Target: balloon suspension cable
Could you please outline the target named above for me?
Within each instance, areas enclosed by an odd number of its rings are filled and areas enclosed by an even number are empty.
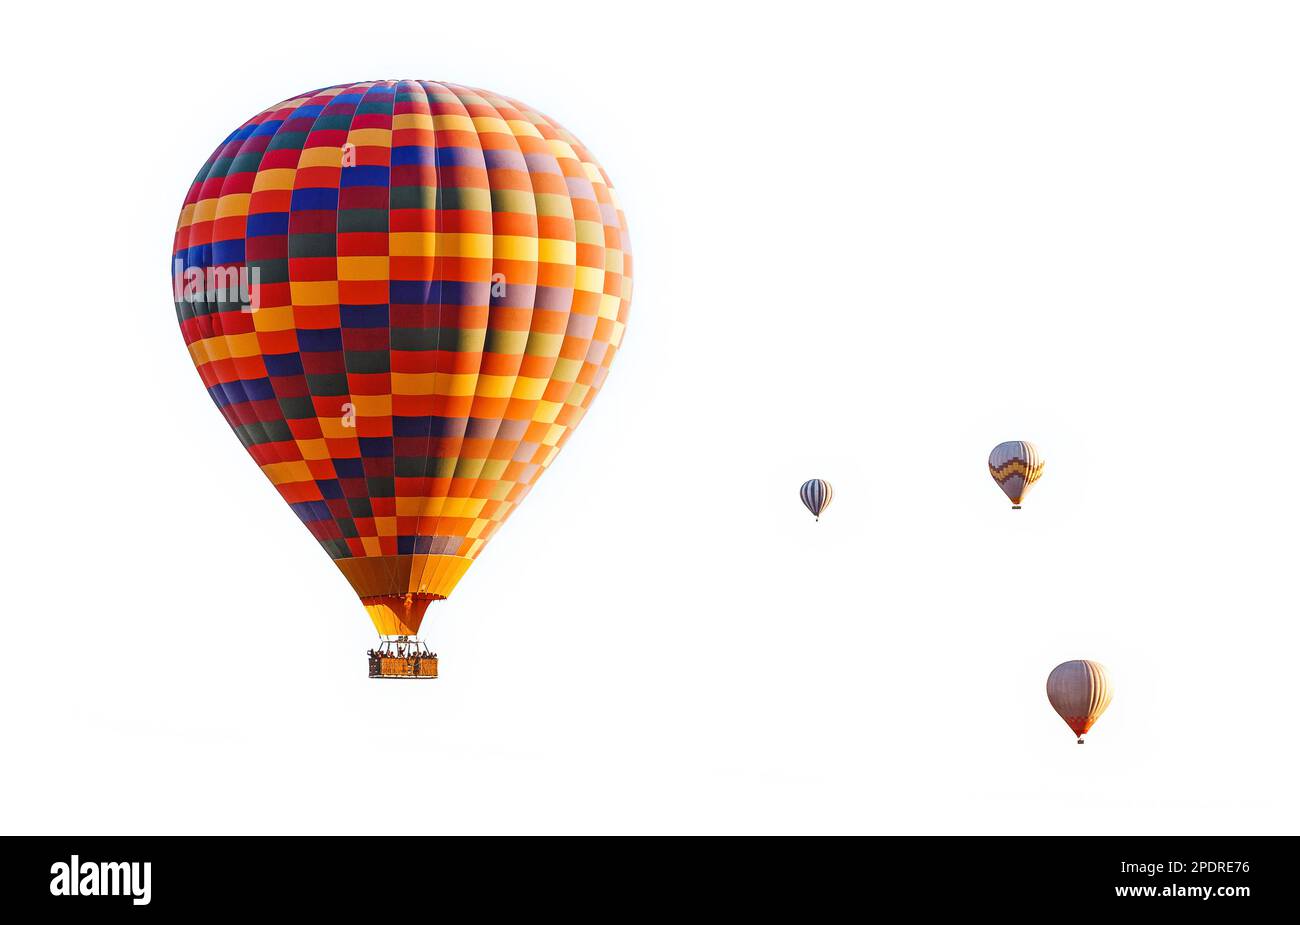
[[[377,647],[368,651],[369,678],[413,679],[438,678],[438,658],[420,638],[411,636],[381,636],[381,641]]]

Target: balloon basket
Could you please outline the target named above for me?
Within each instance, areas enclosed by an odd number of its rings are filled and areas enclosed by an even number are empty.
[[[438,677],[438,663],[436,653],[431,652],[426,644],[418,638],[405,636],[383,637],[378,647],[368,651],[369,678],[414,679],[429,679]]]

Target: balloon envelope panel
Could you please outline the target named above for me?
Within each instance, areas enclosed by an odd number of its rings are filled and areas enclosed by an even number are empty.
[[[573,432],[604,381],[624,331],[630,305],[632,262],[625,219],[607,175],[579,140],[544,115],[499,94],[450,84],[407,80],[357,83],[304,93],[259,113],[225,139],[195,178],[180,214],[173,253],[177,314],[187,346],[209,393],[244,446],[359,594],[381,633],[414,633],[430,601],[446,597]]]

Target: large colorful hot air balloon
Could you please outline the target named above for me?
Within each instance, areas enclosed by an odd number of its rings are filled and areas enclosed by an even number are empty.
[[[392,672],[411,674],[410,646],[430,602],[445,599],[571,435],[603,383],[623,335],[630,305],[632,264],[625,219],[608,177],[589,151],[559,124],[516,100],[456,84],[403,80],[355,83],[304,93],[261,112],[229,135],[203,166],[185,198],[175,237],[173,268],[177,314],[189,352],[211,396],[247,450],[355,589],[381,637],[406,644]]]
[[[830,483],[822,479],[810,479],[801,486],[800,495],[802,502],[814,515],[819,522],[820,515],[831,503],[833,493]]]
[[[1087,660],[1073,660],[1058,665],[1049,675],[1046,688],[1049,702],[1078,738],[1078,744],[1084,744],[1084,736],[1110,704],[1113,690],[1106,669],[1099,663]]]
[[[988,464],[991,475],[1010,500],[1014,510],[1021,509],[1021,501],[1032,485],[1041,477],[1044,463],[1041,453],[1032,443],[1021,441],[1007,441],[996,446],[990,454]]]

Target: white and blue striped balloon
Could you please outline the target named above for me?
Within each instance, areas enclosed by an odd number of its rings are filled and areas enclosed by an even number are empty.
[[[820,515],[829,505],[832,499],[832,487],[828,481],[821,479],[812,479],[805,482],[800,489],[800,496],[803,503],[815,516],[819,520]]]

